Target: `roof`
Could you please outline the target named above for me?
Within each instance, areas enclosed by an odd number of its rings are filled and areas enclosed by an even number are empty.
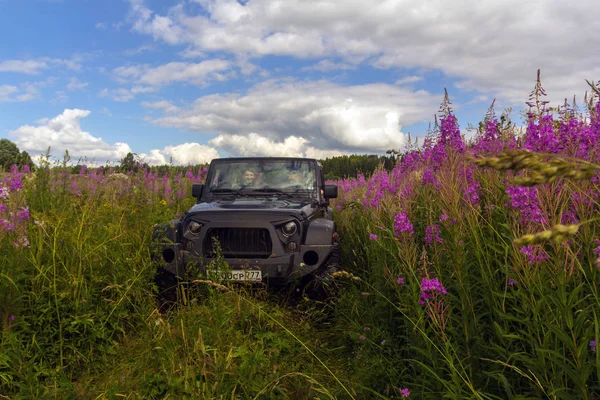
[[[253,157],[228,157],[216,158],[211,161],[243,161],[260,160],[283,161],[290,161],[294,160],[299,161],[303,161],[318,162],[318,160],[314,158],[298,157],[260,157],[257,156]]]

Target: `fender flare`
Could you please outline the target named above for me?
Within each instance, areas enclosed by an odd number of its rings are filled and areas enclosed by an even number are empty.
[[[325,219],[316,219],[311,221],[308,227],[305,238],[305,245],[329,245],[333,243],[333,235],[336,230],[335,222],[331,220]]]

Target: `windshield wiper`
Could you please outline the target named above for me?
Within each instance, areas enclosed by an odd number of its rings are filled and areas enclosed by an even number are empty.
[[[259,193],[266,193],[281,194],[285,195],[289,197],[293,197],[293,195],[289,193],[285,192],[280,189],[274,188],[258,188],[260,189],[255,189],[250,192],[250,194]]]

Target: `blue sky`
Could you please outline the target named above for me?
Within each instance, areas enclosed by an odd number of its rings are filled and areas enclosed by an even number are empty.
[[[102,1],[68,0],[0,0],[0,34],[4,39],[0,51],[0,137],[8,138],[35,157],[51,146],[53,156],[59,159],[67,148],[74,159],[85,157],[88,162],[117,162],[130,150],[154,165],[171,161],[180,164],[203,162],[222,155],[280,155],[320,157],[354,153],[381,153],[390,148],[400,149],[406,144],[406,133],[422,137],[437,111],[447,88],[462,129],[481,120],[494,97],[498,113],[510,105],[514,121],[523,122],[519,114],[534,84],[538,67],[550,101],[555,105],[576,94],[581,104],[588,80],[600,80],[600,54],[589,49],[596,48],[600,6],[594,1],[581,1],[574,5],[553,1],[415,1],[395,0],[367,3],[351,0],[338,1],[196,0],[112,0]]]

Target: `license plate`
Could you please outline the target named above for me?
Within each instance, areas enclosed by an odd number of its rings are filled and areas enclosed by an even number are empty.
[[[225,271],[207,270],[207,277],[210,279],[217,280],[240,281],[262,281],[262,271],[258,270],[237,270]]]

